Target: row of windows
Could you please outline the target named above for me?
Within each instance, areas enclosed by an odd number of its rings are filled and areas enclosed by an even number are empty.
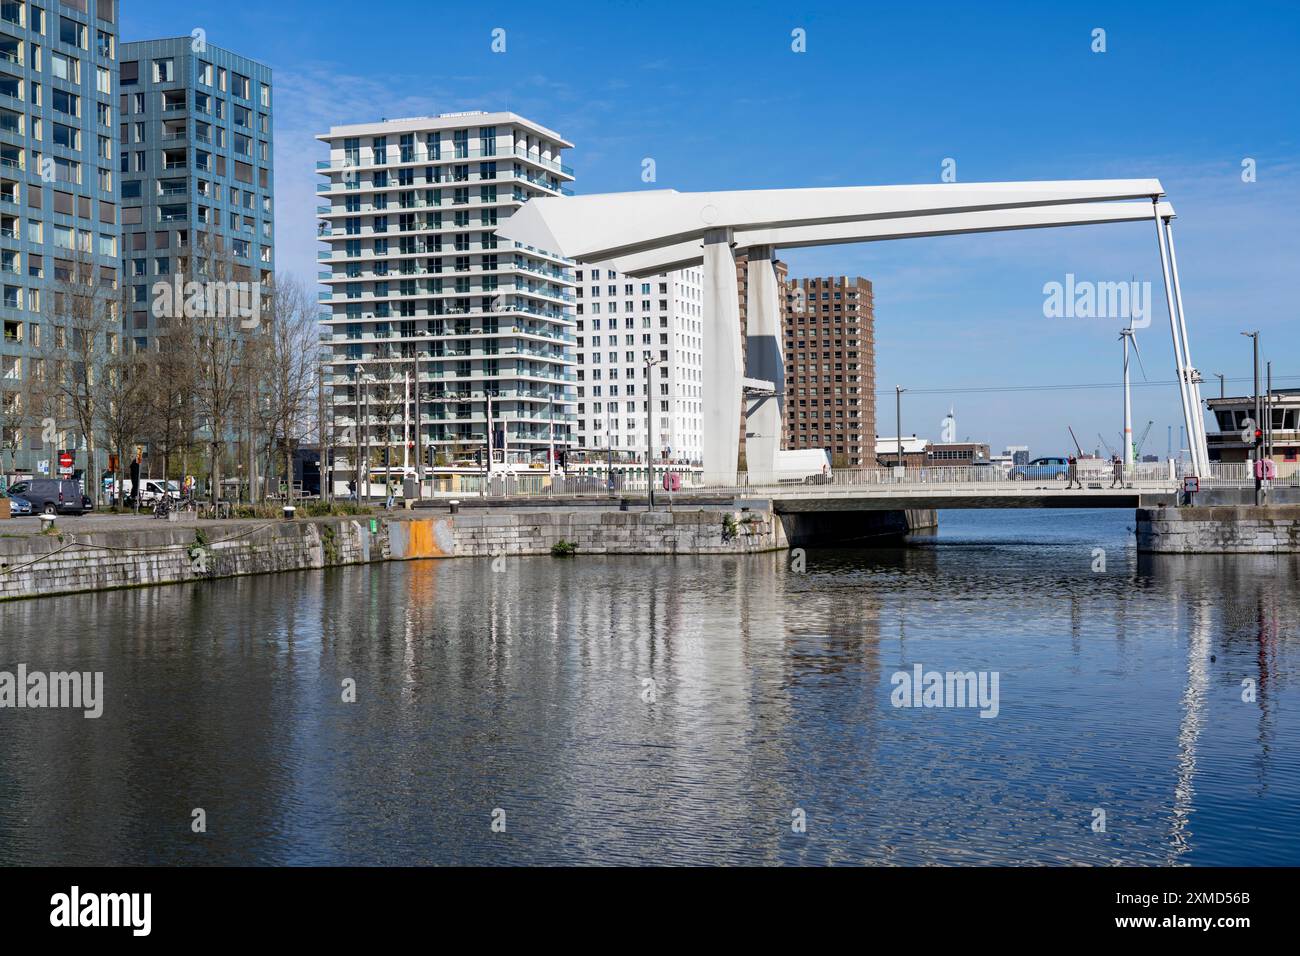
[[[46,28],[46,10],[38,5],[30,5],[24,0],[5,0],[0,5],[0,21],[21,28],[26,28],[32,33],[44,36]],[[68,45],[88,49],[89,26],[75,19],[60,15],[58,25],[58,40]],[[95,33],[98,52],[110,58],[114,55],[114,37],[112,32],[96,29]],[[96,7],[97,18],[107,23],[115,22],[116,0],[98,0]],[[65,0],[66,5],[74,7],[83,13],[88,13],[87,0]]]
[[[251,189],[241,189],[235,186],[228,186],[227,205],[255,212],[258,207],[258,193]],[[155,180],[155,198],[165,198],[169,196],[188,196],[188,182],[185,178]],[[195,188],[197,195],[217,203],[222,203],[222,184],[196,177]],[[143,180],[124,180],[121,185],[121,199],[143,199]],[[260,205],[261,212],[269,217],[273,211],[272,197],[262,194]]]
[[[121,93],[120,98],[120,110],[123,117],[146,114],[146,93]],[[195,110],[222,121],[226,119],[225,102],[219,99],[213,101],[204,93],[195,93]],[[185,111],[186,101],[185,90],[160,92],[162,113]],[[253,112],[247,108],[233,104],[230,118],[235,127],[253,132]],[[195,137],[211,143],[214,139],[214,126],[206,121],[195,119]],[[257,117],[257,132],[269,137],[271,133],[269,114],[258,112]],[[225,127],[215,127],[217,145],[224,145]],[[183,128],[186,117],[163,120],[168,127],[178,124]],[[143,124],[137,123],[137,127],[140,132],[137,142],[143,142]],[[127,136],[124,125],[123,140]]]
[[[26,204],[29,209],[41,210],[45,208],[44,199],[46,187],[33,183],[20,183],[14,180],[0,178],[0,203],[8,203],[16,206],[20,205],[23,198],[19,190],[26,187]],[[57,189],[52,189],[52,212],[87,220],[92,219],[92,200],[90,196],[78,195]],[[116,203],[101,198],[98,202],[100,223],[116,224]],[[5,221],[12,220],[17,226],[17,214],[0,211],[0,215]]]
[[[221,177],[227,177],[227,157],[196,149],[191,164],[186,147],[161,150],[161,169],[156,172],[172,172],[178,175],[185,170],[192,169]],[[235,159],[229,165],[231,174],[236,182],[252,186],[256,171],[256,186],[264,190],[270,188],[270,173],[268,167],[258,166]],[[148,151],[129,151],[124,149],[120,153],[119,168],[121,172],[149,172]]]
[[[153,250],[175,249],[182,250],[189,246],[189,229],[184,229],[153,231]],[[229,242],[229,249],[236,258],[252,259],[252,241],[246,239],[216,236],[223,249]],[[124,239],[126,246],[124,253],[144,252],[148,246],[149,231],[140,230],[127,233]],[[155,275],[167,275],[170,270],[170,258],[158,257],[155,261]],[[145,276],[146,258],[131,258],[133,277]],[[272,259],[272,246],[262,244],[258,249],[259,262],[270,265]],[[124,217],[132,211],[128,209],[124,211]]]
[[[214,87],[221,92],[227,92],[238,98],[251,102],[252,82],[250,78],[222,67],[215,67],[210,63],[200,60],[197,64],[197,81],[204,86]],[[150,64],[152,83],[173,83],[178,79],[174,57],[154,58]],[[140,61],[134,60],[121,63],[121,86],[132,86],[140,83]],[[258,83],[259,93],[258,103],[269,110],[271,103],[271,89],[268,83]]]
[[[0,73],[0,92],[12,99],[30,103],[36,106],[42,105],[41,84],[28,81],[24,78],[6,73]],[[49,55],[49,74],[57,79],[80,86],[81,82],[81,63],[79,59],[51,51]],[[0,35],[0,62],[22,63],[21,42]],[[96,67],[96,91],[105,95],[111,95],[111,71],[104,67]],[[38,73],[42,71],[42,48],[34,43],[31,48],[31,69]]]

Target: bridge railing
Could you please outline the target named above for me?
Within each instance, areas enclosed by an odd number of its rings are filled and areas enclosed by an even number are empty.
[[[889,488],[952,488],[1065,489],[1070,483],[1070,472],[1065,466],[1035,466],[1004,472],[1000,467],[983,465],[907,467],[900,472],[893,468],[836,469],[828,475],[815,475],[805,479],[789,479],[759,486],[751,484],[743,473],[737,476],[739,486],[753,489],[759,487],[824,489],[878,487],[883,491]],[[1180,481],[1178,467],[1167,462],[1134,464],[1117,478],[1113,466],[1107,461],[1086,459],[1077,465],[1075,473],[1078,481],[1091,488],[1113,486],[1134,489],[1170,489]]]
[[[867,489],[885,493],[960,491],[1065,491],[1071,483],[1067,470],[1060,468],[1020,469],[1007,473],[996,467],[955,465],[904,469],[901,474],[891,468],[835,469],[831,474],[752,484],[746,472],[738,472],[721,482],[706,483],[684,474],[677,495],[758,496],[782,493],[834,494]],[[612,498],[645,496],[646,478],[616,474],[612,483],[604,476],[557,476],[549,480],[546,475],[522,473],[492,476],[484,489],[482,479],[465,482],[459,491],[436,493],[437,498],[489,497],[494,499],[587,498]],[[1078,465],[1078,479],[1086,490],[1176,491],[1182,488],[1183,478],[1192,472],[1190,464],[1173,461],[1135,463],[1117,480],[1111,463],[1087,458]],[[1250,463],[1212,463],[1209,475],[1199,476],[1202,488],[1225,487],[1254,487]],[[1274,481],[1274,486],[1300,487],[1300,468]],[[666,502],[671,496],[661,488],[662,472],[655,469],[655,495]]]
[[[1254,487],[1254,466],[1252,462],[1239,462],[1229,463],[1211,462],[1210,475],[1202,482],[1212,487]],[[1277,465],[1278,476],[1270,481],[1273,487],[1300,487],[1300,463],[1290,462],[1283,462]]]

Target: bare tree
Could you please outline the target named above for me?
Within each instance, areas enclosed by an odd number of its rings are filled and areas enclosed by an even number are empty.
[[[190,450],[194,435],[194,403],[195,375],[190,360],[195,352],[188,338],[194,330],[183,321],[160,322],[153,349],[139,356],[148,380],[144,401],[148,416],[141,435],[150,443],[152,457],[161,459],[162,478],[170,477],[173,458]]]
[[[11,472],[17,470],[17,455],[21,448],[25,428],[31,420],[22,389],[0,389],[0,477],[5,477]],[[9,470],[4,468],[4,456],[7,452],[9,456]]]
[[[131,455],[133,447],[145,430],[149,419],[149,408],[147,396],[152,380],[146,361],[147,353],[138,352],[127,342],[114,338],[109,345],[109,355],[101,370],[101,377],[97,385],[98,397],[108,448],[115,453],[117,465],[114,475],[115,483],[115,503],[120,506],[122,502],[122,466]],[[133,487],[132,491],[138,495],[139,490]]]
[[[219,300],[216,290],[234,284],[235,266],[232,259],[209,234],[201,234],[193,255],[182,262],[180,276],[174,286],[183,289],[184,302],[176,294],[160,294],[154,303],[154,315],[164,321],[186,323],[189,333],[179,337],[184,349],[184,359],[193,375],[194,410],[208,448],[210,496],[213,503],[219,499],[224,455],[230,431],[238,422],[238,409],[246,388],[246,374],[253,374],[244,352],[251,346],[246,319],[230,307],[229,299]]]
[[[48,373],[42,385],[46,398],[53,400],[54,406],[74,422],[85,442],[87,451],[86,492],[93,502],[98,496],[96,456],[99,435],[104,413],[102,390],[108,366],[120,335],[119,302],[115,269],[97,266],[88,256],[78,255],[75,259],[56,259],[52,317],[53,329],[43,353]]]
[[[292,278],[278,278],[270,294],[270,309],[261,334],[263,376],[259,379],[265,408],[268,448],[278,450],[283,464],[286,485],[291,495],[293,472],[293,453],[298,444],[311,433],[313,410],[316,404],[318,343],[315,304],[301,283]]]
[[[386,352],[380,353],[390,358],[367,365],[366,370],[370,378],[366,385],[369,402],[371,427],[377,430],[382,445],[385,474],[385,487],[392,480],[391,469],[394,463],[393,451],[395,447],[403,447],[401,436],[408,413],[406,376],[412,366],[392,358],[396,346],[389,345]]]

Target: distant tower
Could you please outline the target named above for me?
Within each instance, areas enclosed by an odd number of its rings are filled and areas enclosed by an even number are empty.
[[[956,433],[955,414],[952,406],[950,406],[950,410],[941,423],[941,441],[945,443],[952,443],[956,441]]]

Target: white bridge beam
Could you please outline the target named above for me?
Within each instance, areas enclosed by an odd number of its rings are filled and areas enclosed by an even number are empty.
[[[776,276],[773,246],[751,246],[747,249],[746,354],[746,374],[770,382],[771,394],[753,393],[746,396],[746,465],[750,483],[770,483],[776,479],[775,468],[780,447],[784,419],[785,387],[780,291]]]
[[[704,298],[703,302],[701,426],[702,447],[705,452],[701,477],[706,484],[729,485],[734,483],[738,465],[740,416],[743,374],[736,258],[730,229],[709,230],[703,237]],[[647,394],[646,401],[654,401],[653,396]]]
[[[730,485],[738,462],[741,402],[747,373],[772,385],[770,394],[754,389],[747,396],[747,462],[752,482],[770,481],[776,468],[783,419],[784,381],[780,303],[773,262],[778,249],[821,245],[1146,220],[1156,220],[1170,308],[1185,421],[1198,465],[1207,464],[1200,414],[1199,388],[1187,352],[1186,328],[1171,241],[1165,246],[1168,224],[1174,214],[1157,179],[960,184],[683,193],[673,190],[532,199],[497,230],[505,238],[585,263],[606,262],[628,276],[643,276],[702,264],[704,276],[703,385],[701,399],[705,482]],[[749,250],[747,280],[748,368],[742,367],[735,248]]]

